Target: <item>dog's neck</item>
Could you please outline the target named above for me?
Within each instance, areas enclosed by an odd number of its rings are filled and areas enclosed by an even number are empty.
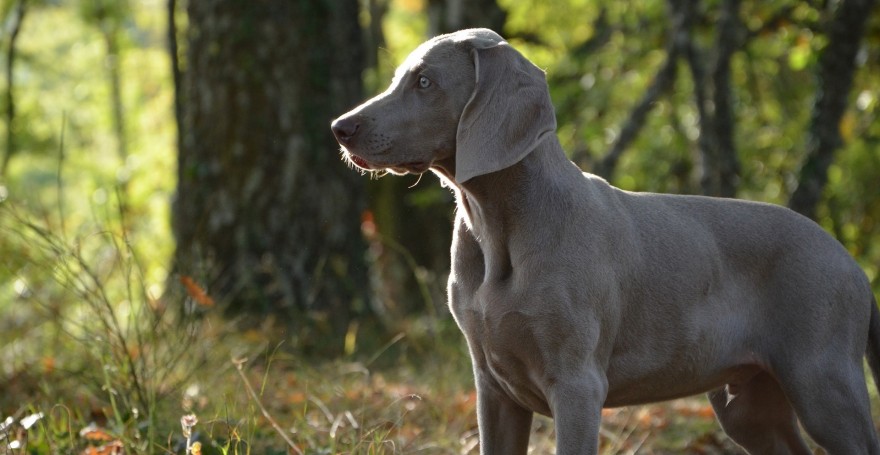
[[[475,177],[463,183],[457,183],[451,178],[455,170],[444,169],[437,172],[454,187],[459,211],[463,214],[470,230],[479,243],[486,259],[486,279],[503,278],[512,271],[516,253],[510,246],[518,244],[512,239],[526,232],[533,240],[537,233],[544,232],[552,236],[552,229],[545,229],[553,220],[542,219],[541,214],[533,211],[552,213],[551,206],[563,203],[560,199],[571,197],[571,192],[561,186],[573,179],[559,177],[571,173],[580,174],[580,170],[568,160],[555,134],[551,134],[520,162],[499,171]]]

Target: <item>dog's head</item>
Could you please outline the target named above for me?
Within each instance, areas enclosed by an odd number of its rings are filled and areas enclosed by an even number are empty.
[[[411,53],[399,68],[387,90],[335,120],[331,127],[348,161],[365,170],[387,170],[395,174],[421,173],[431,168],[442,168],[459,184],[474,177],[503,169],[514,164],[530,153],[546,135],[554,133],[556,124],[544,73],[515,50],[495,32],[485,29],[468,29],[434,38],[424,43]]]

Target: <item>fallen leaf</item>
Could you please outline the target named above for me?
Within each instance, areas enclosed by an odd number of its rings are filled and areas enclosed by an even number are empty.
[[[288,397],[288,402],[291,404],[298,404],[302,403],[306,401],[307,397],[305,393],[300,391],[299,391],[291,393]]]
[[[213,307],[215,304],[214,300],[208,295],[204,289],[200,286],[190,277],[186,275],[180,275],[180,281],[185,288],[187,293],[195,302],[204,307]]]
[[[56,361],[53,356],[44,356],[41,360],[42,365],[44,374],[50,374],[54,372],[55,368]]]
[[[93,422],[87,426],[80,430],[79,435],[83,438],[87,440],[94,441],[112,441],[116,438],[110,434],[104,429],[99,427]]]
[[[98,447],[89,447],[85,449],[82,453],[82,455],[124,455],[124,447],[121,441],[116,440]]]
[[[472,391],[464,393],[460,393],[455,397],[454,402],[454,409],[456,415],[460,415],[470,413],[474,411],[476,406],[476,392],[472,390]]]
[[[682,416],[691,417],[696,417],[708,420],[715,420],[715,414],[711,405],[698,403],[678,403],[678,402],[673,405],[673,410]]]

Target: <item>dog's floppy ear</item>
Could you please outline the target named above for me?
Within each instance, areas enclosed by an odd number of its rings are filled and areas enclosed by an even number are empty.
[[[460,118],[457,133],[455,180],[461,184],[474,177],[501,170],[518,162],[534,149],[548,134],[555,134],[556,122],[554,111],[550,98],[544,72],[538,68],[504,41],[484,48],[476,48],[471,51],[474,60],[476,77],[475,89]]]

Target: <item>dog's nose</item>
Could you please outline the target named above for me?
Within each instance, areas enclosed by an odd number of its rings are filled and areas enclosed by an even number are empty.
[[[360,127],[360,122],[354,117],[342,117],[335,120],[331,125],[331,130],[339,142],[345,145],[349,144],[357,133]]]

